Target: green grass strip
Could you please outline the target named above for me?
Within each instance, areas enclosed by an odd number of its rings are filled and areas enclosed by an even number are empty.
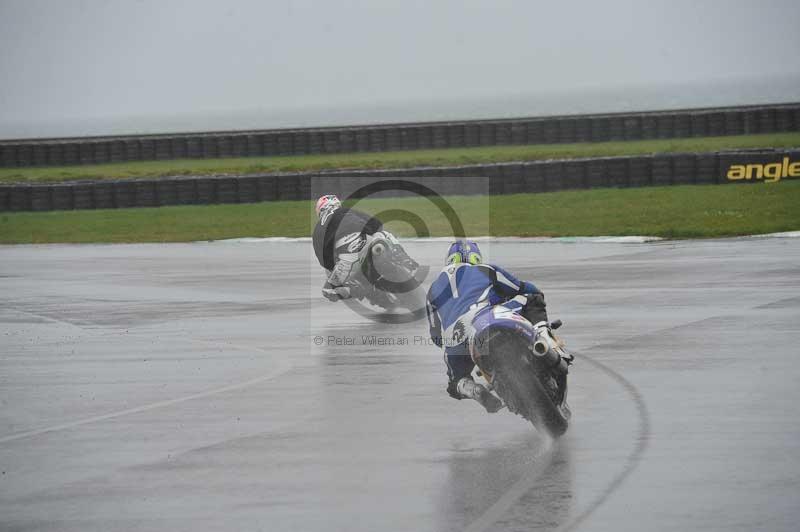
[[[456,196],[446,198],[458,214],[470,236],[489,234],[499,236],[567,236],[646,235],[673,238],[717,237],[800,230],[800,180],[776,183],[682,186],[623,189],[602,189],[502,196]],[[313,222],[313,201],[293,201],[237,205],[190,206],[86,211],[60,211],[37,213],[0,213],[0,243],[180,242],[254,236],[309,236]],[[452,236],[449,223],[428,199],[418,198],[360,201],[359,208],[375,213],[391,209],[405,209],[417,214],[427,223],[432,236]],[[410,226],[397,221],[388,227],[402,236],[412,235]]]
[[[720,137],[591,143],[506,146],[391,152],[211,159],[191,159],[74,166],[0,169],[0,183],[25,182],[55,182],[86,179],[146,178],[181,175],[214,175],[313,171],[339,169],[407,168],[421,166],[443,166],[551,159],[636,155],[655,153],[702,152],[736,149],[800,147],[800,132],[789,133]]]

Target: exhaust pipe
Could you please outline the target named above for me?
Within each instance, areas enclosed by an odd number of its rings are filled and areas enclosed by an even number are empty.
[[[540,356],[545,356],[550,349],[549,345],[545,342],[541,340],[537,340],[533,345],[534,351]]]
[[[565,373],[567,372],[567,365],[556,351],[551,345],[549,339],[542,334],[533,345],[533,351],[535,355],[542,359],[547,366],[553,368],[557,368]]]

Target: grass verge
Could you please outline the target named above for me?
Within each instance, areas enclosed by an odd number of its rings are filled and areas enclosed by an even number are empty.
[[[674,238],[717,237],[800,230],[800,181],[784,181],[774,184],[677,186],[627,189],[605,189],[484,197],[457,196],[446,198],[462,219],[468,234],[486,234],[487,218],[490,234],[498,236],[566,236],[647,235]],[[295,201],[239,205],[191,206],[87,211],[60,211],[37,213],[0,213],[0,243],[180,242],[254,236],[309,236],[313,225],[313,201]],[[363,200],[358,207],[373,214],[388,209],[405,209],[416,213],[427,223],[432,236],[451,236],[449,224],[433,205],[424,198]],[[412,235],[411,227],[399,222],[388,226],[400,236]]]
[[[87,179],[147,178],[182,175],[213,175],[313,171],[337,169],[368,169],[458,165],[565,158],[636,155],[654,153],[701,152],[736,149],[800,147],[800,132],[777,134],[617,142],[506,146],[393,152],[211,159],[197,159],[137,162],[59,167],[11,168],[0,168],[0,183],[25,182],[54,182]]]

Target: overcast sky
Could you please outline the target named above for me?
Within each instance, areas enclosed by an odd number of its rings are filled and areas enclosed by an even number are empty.
[[[100,133],[106,129],[181,128],[181,116],[206,116],[207,129],[227,128],[232,122],[219,119],[256,113],[257,123],[232,123],[244,127],[275,127],[317,115],[321,123],[349,119],[342,109],[360,110],[353,119],[385,105],[408,110],[409,120],[425,119],[418,110],[456,101],[487,101],[504,113],[503,102],[568,91],[604,89],[611,92],[634,86],[677,86],[688,81],[700,85],[724,78],[765,85],[773,78],[800,77],[800,1],[675,1],[616,0],[576,2],[431,0],[427,1],[201,1],[0,0],[0,137]],[[793,95],[800,100],[800,86]]]

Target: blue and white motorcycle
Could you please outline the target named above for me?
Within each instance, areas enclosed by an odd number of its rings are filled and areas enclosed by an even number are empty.
[[[562,325],[562,321],[531,323],[521,313],[526,301],[525,296],[518,296],[510,301],[481,309],[474,316],[468,338],[470,354],[480,374],[503,401],[510,411],[527,419],[539,430],[544,430],[556,437],[561,435],[567,430],[571,414],[567,401],[567,381],[568,369],[575,357],[566,351],[564,342],[552,332]]]

